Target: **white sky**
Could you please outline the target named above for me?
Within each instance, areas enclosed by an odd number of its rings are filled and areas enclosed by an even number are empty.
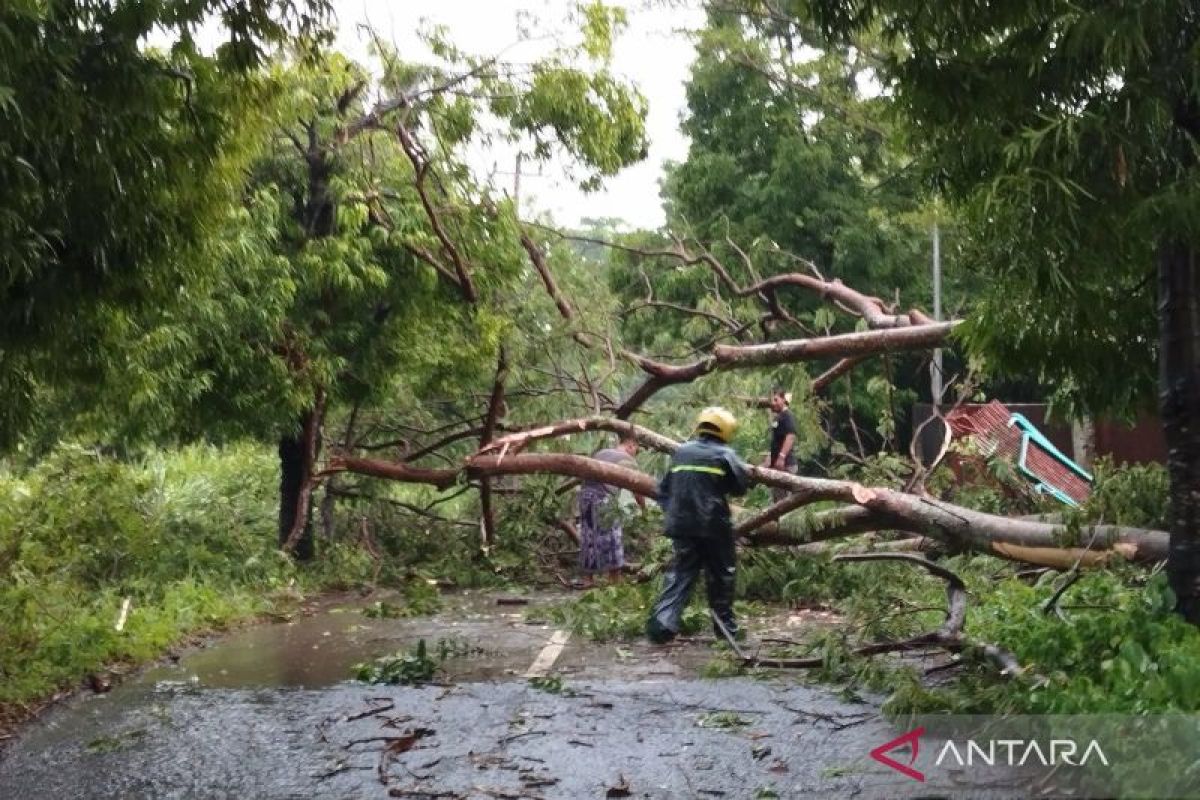
[[[613,49],[613,71],[635,83],[648,101],[647,133],[650,144],[648,158],[613,177],[597,192],[583,194],[563,172],[561,165],[546,164],[539,175],[530,173],[527,161],[521,180],[521,204],[524,217],[548,211],[559,225],[576,225],[582,217],[617,217],[636,227],[658,227],[664,220],[658,186],[665,160],[681,160],[686,156],[688,141],[679,131],[679,118],[685,106],[684,86],[694,54],[691,40],[677,31],[698,28],[704,20],[697,3],[671,9],[641,0],[609,0],[609,5],[625,7],[630,24]],[[367,59],[367,38],[359,26],[368,21],[379,34],[399,46],[401,57],[418,59],[425,54],[416,32],[431,23],[448,28],[450,40],[462,49],[482,56],[496,53],[518,41],[518,14],[531,14],[542,22],[534,30],[562,30],[575,3],[570,0],[333,0],[338,19],[338,48],[360,61]],[[511,185],[514,154],[497,151],[477,167],[485,172],[494,168],[507,173],[496,178]],[[517,59],[537,57],[536,44],[526,44],[504,55]]]

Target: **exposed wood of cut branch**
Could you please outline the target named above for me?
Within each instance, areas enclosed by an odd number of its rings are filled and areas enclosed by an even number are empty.
[[[860,332],[816,338],[784,341],[760,345],[717,345],[712,352],[718,369],[728,369],[736,367],[769,366],[827,358],[862,356],[910,350],[923,350],[942,344],[958,322],[946,322],[931,324]]]
[[[324,473],[343,471],[402,482],[427,484],[443,490],[455,485],[462,472],[457,469],[430,469],[415,467],[405,463],[385,460],[346,456],[336,456],[331,458]]]
[[[848,360],[886,353],[929,349],[943,343],[958,322],[945,322],[805,339],[789,340],[760,345],[715,345],[712,355],[686,365],[665,364],[636,354],[625,353],[649,376],[622,404],[614,414],[619,418],[627,418],[658,391],[670,385],[691,382],[713,371],[788,364],[828,358],[842,358],[846,360],[839,372],[824,381],[822,388],[855,365]]]
[[[622,436],[631,435],[644,446],[661,452],[670,453],[679,447],[679,443],[650,429],[622,420],[599,416],[562,421],[529,430],[511,433],[495,440],[485,447],[480,448],[480,454],[500,449],[509,448],[547,438],[553,438],[588,431],[608,431]]]

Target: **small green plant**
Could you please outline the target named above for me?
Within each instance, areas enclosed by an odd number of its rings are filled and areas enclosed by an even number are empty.
[[[750,722],[735,712],[729,711],[720,711],[702,714],[697,721],[697,727],[727,730],[734,730],[750,726]]]
[[[388,619],[427,616],[434,614],[442,608],[442,599],[437,587],[423,579],[417,579],[405,583],[400,593],[404,601],[401,605],[384,600],[379,600],[363,608],[361,613],[370,618]]]
[[[86,748],[89,753],[110,753],[128,748],[147,736],[147,731],[138,729],[114,736],[101,736],[88,742]]]
[[[362,609],[361,613],[368,618],[384,619],[397,618],[405,616],[401,607],[385,601],[376,601],[375,603]]]
[[[745,669],[740,662],[727,657],[716,657],[703,664],[699,671],[700,677],[708,679],[716,679],[740,676],[745,673]]]
[[[551,694],[559,695],[564,694],[565,690],[564,684],[561,676],[555,675],[550,675],[546,676],[536,676],[528,679],[528,684],[533,688]]]
[[[361,681],[376,684],[416,685],[429,682],[434,678],[440,666],[440,661],[429,656],[425,640],[420,638],[411,653],[399,653],[377,659],[371,662],[354,665],[355,678]]]
[[[443,661],[454,658],[465,658],[484,655],[488,652],[483,648],[473,644],[466,640],[458,637],[439,638],[436,645],[437,659]]]
[[[405,616],[430,616],[441,610],[443,606],[441,594],[436,585],[428,580],[420,577],[405,583],[401,591],[405,602],[404,608]]]

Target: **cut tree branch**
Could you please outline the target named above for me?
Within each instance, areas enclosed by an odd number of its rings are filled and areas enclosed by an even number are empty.
[[[1167,536],[1166,532],[1109,525],[1084,526],[1083,535],[1091,537],[1083,544],[1070,544],[1065,525],[996,516],[881,487],[869,487],[850,481],[806,477],[751,465],[747,470],[755,482],[801,494],[806,502],[834,501],[854,506],[808,517],[831,531],[808,525],[803,514],[795,524],[786,517],[779,523],[770,523],[754,536],[754,541],[798,544],[873,530],[897,530],[929,536],[953,548],[970,550],[1030,564],[1065,568],[1077,563],[1091,566],[1117,556],[1137,563],[1155,563],[1166,558]],[[505,453],[502,445],[500,454],[477,454],[467,459],[462,469],[473,478],[505,474],[557,474],[616,486],[650,498],[656,497],[656,480],[644,473],[573,454]],[[430,483],[445,488],[458,480],[458,470],[420,470],[403,464],[365,459],[332,458],[329,471],[346,470],[407,482]],[[531,432],[521,444],[555,430],[561,435],[580,428],[560,424]]]

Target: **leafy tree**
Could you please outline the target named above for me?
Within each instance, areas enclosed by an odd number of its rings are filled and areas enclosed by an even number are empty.
[[[210,270],[181,288],[182,300],[123,320],[119,336],[125,344],[126,364],[106,370],[95,394],[75,396],[101,411],[95,427],[124,429],[133,438],[248,436],[277,439],[281,466],[280,539],[303,559],[313,554],[308,497],[326,416],[421,404],[461,394],[463,386],[489,380],[503,344],[518,333],[510,310],[529,261],[513,206],[469,170],[464,154],[471,145],[503,136],[542,159],[562,150],[587,172],[581,179],[589,185],[640,157],[644,150],[642,98],[608,71],[607,56],[621,15],[596,5],[582,8],[583,42],[566,44],[530,66],[463,54],[435,30],[428,38],[437,60],[432,64],[405,63],[392,48],[377,42],[381,78],[337,54],[289,60],[274,67],[270,79],[284,89],[269,113],[267,138],[252,160],[241,206],[228,209],[219,234],[193,256]]]
[[[715,254],[743,282],[811,268],[908,308],[929,303],[928,255],[930,222],[946,212],[931,201],[930,186],[913,167],[905,127],[894,118],[891,98],[870,89],[874,60],[859,47],[834,42],[814,27],[778,13],[779,4],[731,1],[707,3],[707,24],[697,33],[697,55],[687,87],[688,110],[682,124],[691,141],[686,161],[672,166],[663,190],[669,218],[667,235],[630,236],[622,242],[645,249],[671,249],[670,235],[691,240]],[[723,298],[706,264],[698,262],[682,270],[677,260],[619,257],[612,273],[613,284],[634,310],[624,316],[622,328],[630,344],[659,354],[699,347],[716,336],[751,341],[814,336],[852,331],[854,323],[806,292],[782,291],[772,300],[789,309],[793,322],[769,320],[759,325],[722,324],[719,320],[752,320],[766,311],[761,297]],[[822,414],[834,438],[857,450],[861,439],[870,450],[896,435],[897,410],[929,386],[921,358],[893,357],[861,366],[837,384]],[[956,308],[964,294],[956,273],[946,288],[947,308]],[[795,377],[776,375],[804,399],[808,376],[798,369]],[[768,377],[743,387],[741,394],[763,395],[772,380]],[[675,308],[697,308],[703,315],[681,315]],[[855,417],[873,422],[856,429]],[[652,279],[654,298],[646,296]]]
[[[923,302],[928,295],[925,273],[926,228],[913,226],[924,196],[902,136],[888,116],[889,98],[867,94],[862,88],[873,65],[858,49],[832,43],[813,30],[782,19],[746,15],[734,4],[710,3],[707,26],[698,34],[697,56],[687,88],[688,112],[682,127],[692,140],[686,161],[674,167],[664,188],[673,228],[692,232],[702,240],[723,243],[727,236],[745,248],[760,238],[811,261],[829,276],[883,293],[902,287],[907,302]],[[765,274],[794,269],[795,264],[763,252],[755,259]]]
[[[200,241],[219,218],[238,185],[237,167],[245,158],[245,132],[259,120],[253,112],[267,88],[252,72],[265,49],[297,36],[310,41],[319,34],[329,8],[326,0],[257,0],[249,3],[220,0],[154,2],[115,1],[13,0],[0,7],[0,185],[0,355],[0,439],[9,446],[38,410],[45,387],[71,380],[93,380],[114,353],[97,349],[106,319],[166,301],[199,264],[176,257]],[[215,55],[202,55],[191,38],[192,30],[216,16],[227,36]],[[146,47],[145,38],[161,32],[178,40],[168,53]]]
[[[1200,271],[1197,267],[1200,168],[1200,13],[1194,3],[1175,0],[1138,4],[1100,0],[1090,2],[920,3],[903,0],[819,0],[789,9],[840,37],[874,29],[892,47],[883,72],[925,148],[926,162],[950,197],[962,204],[971,233],[975,263],[993,282],[966,334],[970,345],[999,369],[1034,372],[1061,388],[1062,399],[1092,411],[1125,410],[1150,401],[1157,363],[1160,406],[1169,449],[1172,506],[1169,572],[1181,613],[1200,624],[1200,415]]]

